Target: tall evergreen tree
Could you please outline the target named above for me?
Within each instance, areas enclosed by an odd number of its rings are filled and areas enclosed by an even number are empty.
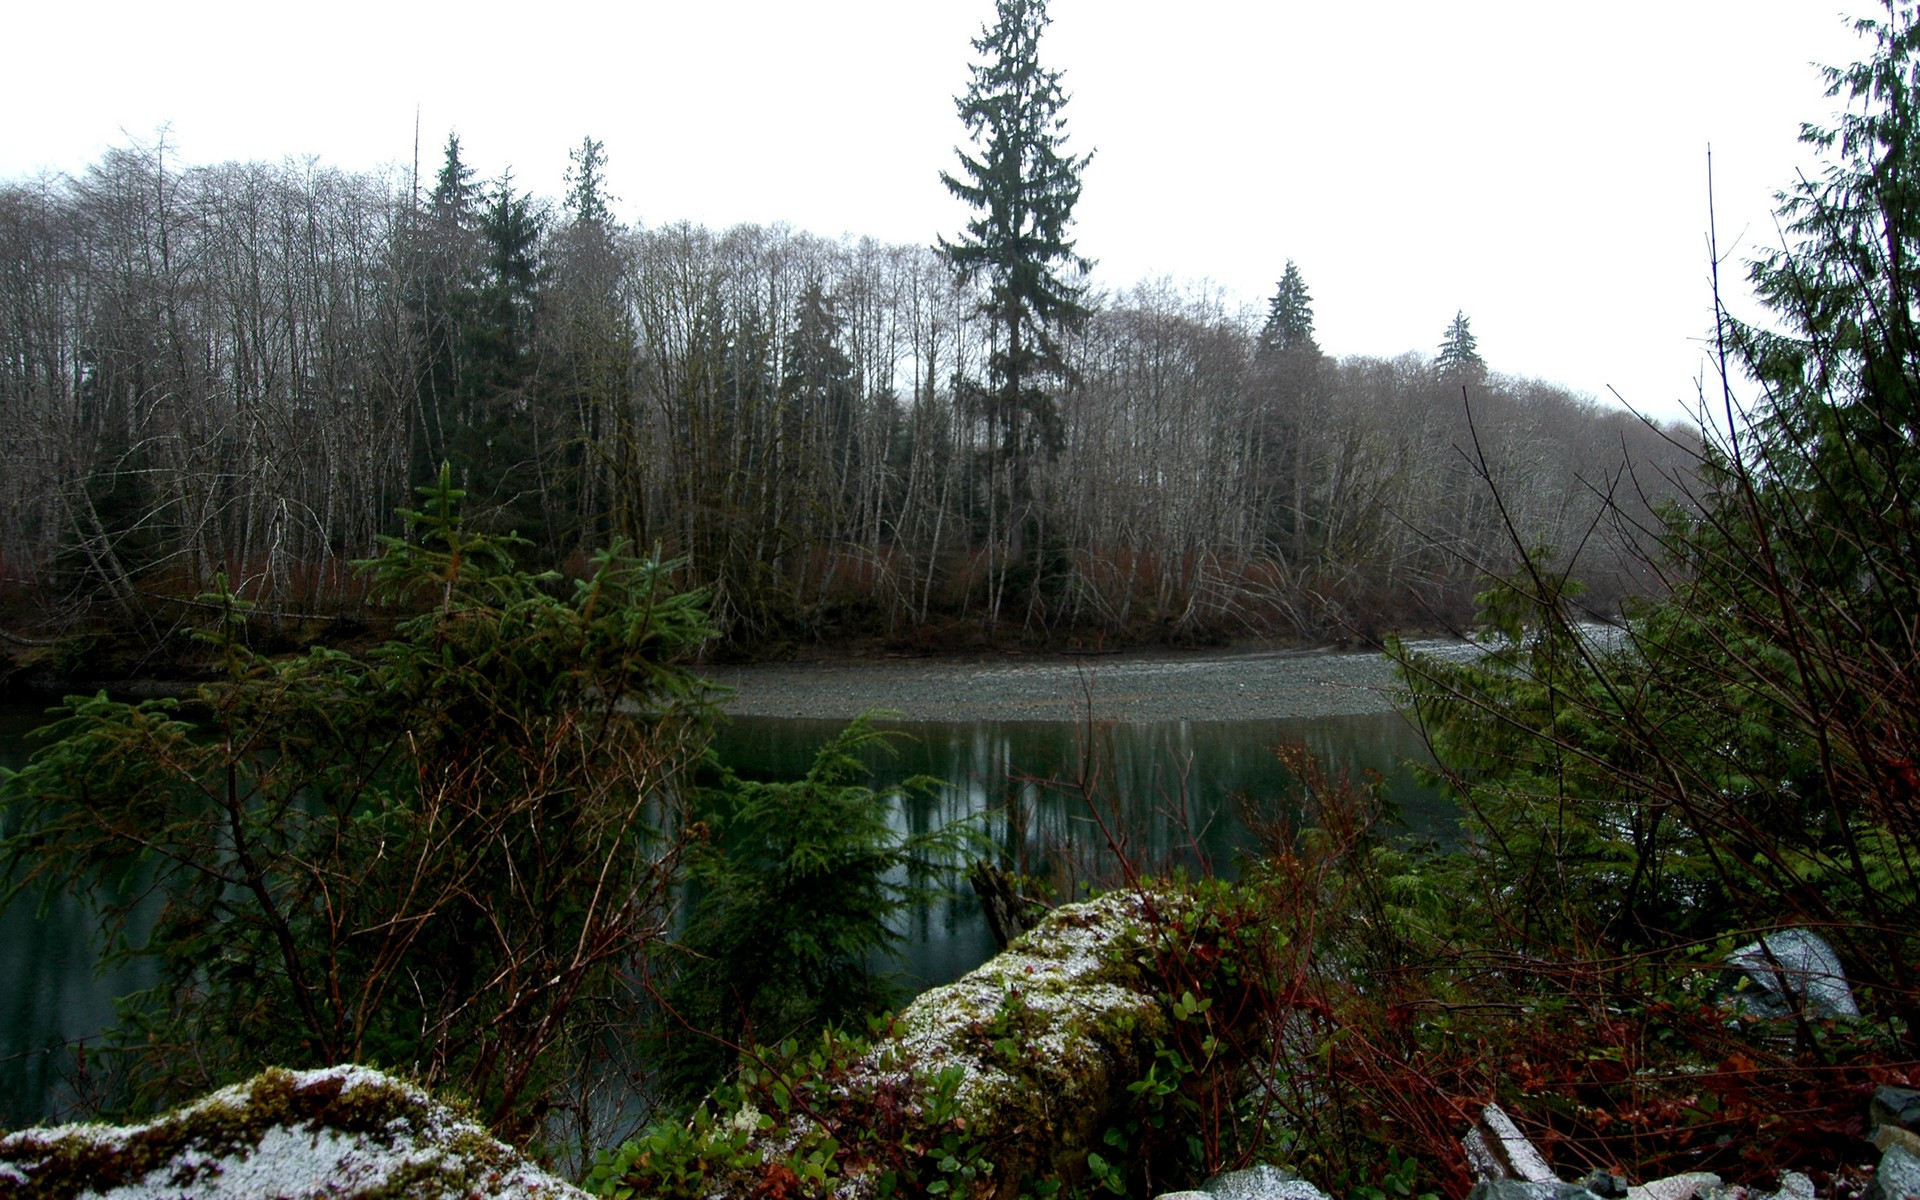
[[[1070,374],[1058,336],[1081,325],[1088,315],[1083,286],[1074,279],[1091,268],[1068,233],[1088,157],[1067,153],[1061,73],[1039,64],[1039,40],[1048,22],[1044,0],[996,0],[996,21],[971,43],[978,55],[967,91],[956,99],[957,110],[978,148],[977,155],[959,151],[960,173],[941,173],[944,186],[977,211],[956,240],[939,239],[939,249],[963,283],[984,279],[988,290],[981,307],[996,331],[988,365],[992,384],[976,393],[1001,462],[989,465],[988,524],[1005,532],[1007,561],[1020,577],[1018,587],[1035,595],[1046,569],[1037,513],[1030,478],[1030,458],[1037,451],[1054,454],[1059,443],[1057,407],[1041,381]]]
[[[841,323],[835,302],[818,281],[808,283],[796,305],[793,324],[789,333],[780,390],[782,401],[791,408],[790,419],[809,429],[822,442],[821,449],[836,460],[852,438],[856,391],[853,363],[840,347]]]
[[[496,531],[514,531],[551,544],[553,532],[541,509],[546,500],[543,457],[556,449],[558,438],[552,413],[545,412],[537,386],[535,322],[543,277],[540,253],[546,219],[531,197],[514,189],[509,171],[493,186],[480,222],[481,262],[471,297],[471,316],[462,324],[461,366],[456,393],[459,424],[451,433],[448,457],[475,505],[474,521]]]
[[[443,162],[423,212],[417,214],[411,236],[407,303],[414,346],[416,399],[410,425],[410,476],[421,485],[435,476],[441,463],[451,457],[465,417],[461,410],[470,326],[476,312],[481,250],[481,194],[472,169],[463,161],[459,136],[450,132],[444,150]]]
[[[1269,314],[1256,342],[1256,380],[1263,404],[1249,433],[1265,477],[1264,528],[1273,545],[1298,565],[1307,561],[1315,533],[1316,515],[1310,484],[1322,419],[1321,407],[1326,388],[1323,356],[1314,338],[1312,298],[1297,264],[1289,258],[1269,307]]]
[[[451,227],[468,230],[473,229],[481,191],[474,180],[474,171],[462,160],[460,140],[457,134],[450,132],[444,151],[443,164],[430,199],[431,210],[436,220]]]
[[[605,179],[605,144],[588,136],[570,153],[563,221],[550,245],[551,279],[542,294],[543,356],[557,410],[569,413],[558,470],[547,475],[547,508],[554,517],[570,513],[583,549],[615,534],[643,541],[634,486],[640,434],[632,401],[632,372],[639,352],[617,223]]]
[[[568,188],[564,206],[572,218],[578,224],[595,224],[604,228],[612,224],[612,216],[609,205],[614,198],[607,193],[604,174],[607,159],[604,144],[586,135],[578,148],[569,151],[570,166],[565,177]]]
[[[1485,374],[1486,366],[1477,349],[1477,342],[1469,327],[1469,322],[1463,311],[1457,311],[1445,334],[1436,359],[1436,368],[1442,378],[1450,382],[1462,382],[1478,380]]]
[[[1269,314],[1260,334],[1258,348],[1267,353],[1297,349],[1319,350],[1314,338],[1314,321],[1311,296],[1295,262],[1289,259],[1269,307]]]
[[[1041,67],[1038,56],[1039,39],[1048,22],[1044,0],[997,0],[997,22],[971,43],[982,59],[974,64],[968,90],[956,100],[958,112],[980,149],[977,156],[959,152],[961,174],[941,173],[946,188],[978,211],[956,240],[939,239],[940,250],[964,282],[985,277],[989,292],[982,308],[997,327],[998,341],[989,364],[999,395],[1011,407],[1045,401],[1027,394],[1036,379],[1067,373],[1056,334],[1085,320],[1084,287],[1063,276],[1062,267],[1083,274],[1092,264],[1078,254],[1068,229],[1081,189],[1081,172],[1091,157],[1067,155],[1061,72]]]

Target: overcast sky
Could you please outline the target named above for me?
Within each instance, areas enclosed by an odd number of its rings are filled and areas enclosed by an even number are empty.
[[[1380,0],[1366,5],[1307,0],[1053,0],[1043,58],[1066,73],[1072,147],[1093,151],[1076,228],[1100,286],[1121,290],[1149,276],[1216,285],[1237,303],[1264,304],[1289,257],[1298,261],[1314,297],[1321,344],[1332,354],[1432,353],[1456,309],[1466,311],[1490,365],[1673,416],[1693,396],[1709,325],[1707,150],[1712,145],[1721,248],[1737,259],[1777,239],[1771,197],[1810,162],[1795,142],[1800,122],[1832,114],[1814,63],[1853,61],[1866,49],[1827,0],[1618,0],[1602,5],[1484,0]],[[483,176],[510,166],[521,185],[557,198],[569,150],[587,133],[606,142],[617,214],[631,222],[784,223],[818,233],[920,243],[957,230],[966,215],[937,182],[964,133],[953,108],[992,0],[554,0],[541,4],[91,2],[17,4],[5,19],[12,50],[1,83],[0,176],[80,170],[111,145],[166,134],[183,163],[307,156],[354,170],[411,160],[417,112],[426,172],[452,129]]]

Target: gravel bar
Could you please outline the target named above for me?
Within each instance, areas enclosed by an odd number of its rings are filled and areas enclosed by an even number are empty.
[[[736,715],[847,721],[869,710],[885,710],[905,721],[1075,721],[1088,719],[1123,722],[1267,720],[1380,713],[1393,710],[1394,672],[1384,656],[1370,651],[1292,650],[1239,650],[1179,655],[1164,653],[976,661],[900,659],[713,667],[702,672],[733,690],[722,709]],[[1473,644],[1448,638],[1409,642],[1413,648],[1450,658],[1476,654]]]

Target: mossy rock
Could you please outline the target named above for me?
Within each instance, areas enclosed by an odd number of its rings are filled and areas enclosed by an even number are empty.
[[[584,1193],[536,1168],[469,1118],[436,1101],[420,1089],[368,1068],[348,1066],[301,1072],[273,1069],[139,1126],[87,1124],[25,1130],[0,1138],[0,1191],[29,1200],[99,1197],[103,1200],[213,1200],[267,1197],[384,1200],[388,1198],[584,1198]]]
[[[1141,1076],[1151,1059],[1154,1040],[1166,1033],[1166,1015],[1143,981],[1140,963],[1144,900],[1132,893],[1117,893],[1095,901],[1062,907],[992,960],[955,983],[928,991],[899,1015],[894,1037],[875,1051],[881,1069],[903,1070],[923,1079],[957,1067],[964,1072],[955,1096],[967,1128],[988,1150],[996,1175],[985,1191],[1013,1196],[1023,1177],[1076,1178],[1104,1129],[1121,1118],[1129,1101],[1128,1084]]]

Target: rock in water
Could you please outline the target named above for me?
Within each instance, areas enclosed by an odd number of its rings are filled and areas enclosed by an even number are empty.
[[[542,1171],[473,1122],[432,1099],[425,1091],[366,1067],[344,1066],[300,1072],[274,1069],[141,1125],[115,1126],[83,1124],[21,1131],[0,1138],[0,1192],[16,1189],[44,1197],[79,1200],[319,1200],[404,1196],[426,1200],[586,1200],[586,1193]]]
[[[1805,929],[1786,929],[1735,950],[1727,959],[1735,1006],[1763,1019],[1791,1017],[1796,1007],[1804,1007],[1805,1015],[1814,1019],[1858,1017],[1859,1013],[1835,951],[1823,939]]]

